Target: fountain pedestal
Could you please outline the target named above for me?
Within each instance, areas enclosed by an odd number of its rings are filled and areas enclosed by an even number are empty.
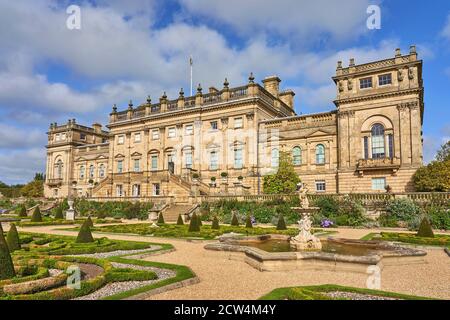
[[[312,213],[316,212],[320,209],[312,207],[310,208],[291,208],[300,213],[302,218],[298,221],[299,225],[299,234],[296,236],[290,239],[290,243],[291,247],[298,251],[314,251],[322,249],[322,244],[320,240],[311,233],[312,223],[310,218]]]

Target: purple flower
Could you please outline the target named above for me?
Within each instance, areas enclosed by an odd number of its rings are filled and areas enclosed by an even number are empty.
[[[328,228],[334,225],[334,224],[331,220],[327,219],[323,219],[325,220],[322,220],[321,225],[321,227],[326,228]]]

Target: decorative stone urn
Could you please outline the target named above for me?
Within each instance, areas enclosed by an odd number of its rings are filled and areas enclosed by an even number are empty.
[[[68,201],[69,208],[70,209],[66,210],[66,220],[73,221],[75,220],[75,211],[73,207],[74,201],[73,199],[69,198]]]

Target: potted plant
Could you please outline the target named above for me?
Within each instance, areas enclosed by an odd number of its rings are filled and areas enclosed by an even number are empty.
[[[194,173],[192,176],[194,182],[198,181],[199,177],[199,174],[198,173]]]
[[[221,175],[223,181],[226,181],[228,176],[228,173],[226,172],[222,172]]]
[[[237,178],[239,182],[242,182],[244,178],[244,177],[240,175],[241,176],[237,176],[239,177]]]
[[[215,187],[216,185],[216,177],[211,177],[210,180],[211,180],[210,185],[211,187]]]

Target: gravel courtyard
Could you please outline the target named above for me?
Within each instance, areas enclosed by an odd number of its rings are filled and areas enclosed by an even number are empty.
[[[152,296],[151,299],[199,299],[203,300],[212,299],[256,299],[276,288],[292,286],[327,284],[334,284],[358,287],[365,287],[367,278],[364,274],[356,275],[352,273],[320,271],[260,272],[243,262],[233,259],[233,253],[204,250],[205,241],[191,242],[183,240],[137,236],[93,234],[97,237],[106,237],[118,240],[144,241],[158,243],[171,243],[177,250],[161,255],[148,257],[147,260],[177,264],[189,266],[201,280],[198,284],[170,291]],[[427,249],[426,263],[418,265],[387,266],[382,270],[381,289],[383,290],[415,295],[446,299],[450,299],[450,259],[442,248],[437,249]],[[371,232],[377,232],[377,230],[357,229],[338,229],[338,233],[332,236],[338,237],[358,239]],[[22,231],[65,235],[76,235],[76,232],[55,230],[59,227],[51,226],[49,227],[37,227],[21,229]]]

